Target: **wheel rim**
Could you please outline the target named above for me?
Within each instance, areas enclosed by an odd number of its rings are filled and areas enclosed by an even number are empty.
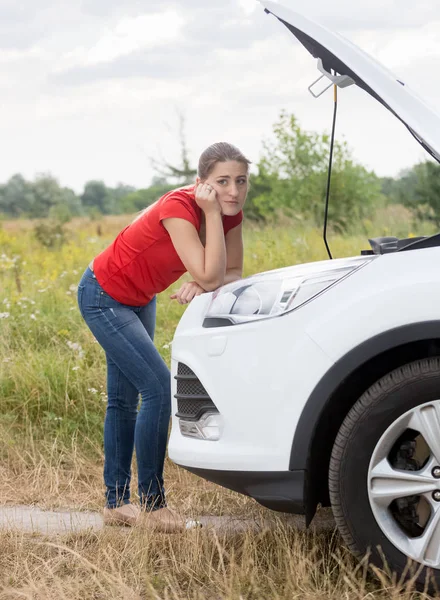
[[[389,426],[380,439],[373,452],[368,471],[368,492],[371,509],[380,528],[389,541],[404,554],[422,564],[434,568],[440,568],[440,399],[413,408],[401,416]]]

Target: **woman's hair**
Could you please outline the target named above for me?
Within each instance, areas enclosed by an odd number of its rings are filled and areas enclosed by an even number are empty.
[[[225,142],[219,142],[213,144],[203,151],[199,159],[198,168],[198,175],[202,181],[207,179],[217,163],[220,162],[235,161],[246,165],[247,171],[249,173],[249,165],[252,163],[244,156],[240,150],[233,145]]]
[[[241,152],[238,148],[231,144],[224,142],[217,142],[208,147],[200,156],[198,166],[198,175],[202,181],[206,180],[218,162],[236,161],[245,165],[249,174],[249,166],[251,163]],[[132,222],[137,221],[149,208],[149,206],[139,212]]]

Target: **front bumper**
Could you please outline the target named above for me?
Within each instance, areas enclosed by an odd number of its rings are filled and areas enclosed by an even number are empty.
[[[168,448],[169,456],[174,462],[191,470],[254,473],[288,473],[294,433],[302,411],[316,383],[334,363],[304,331],[299,311],[279,318],[229,327],[205,329],[202,324],[209,298],[207,294],[195,298],[185,312],[176,331],[172,346],[171,372],[172,376],[172,429]],[[179,424],[176,380],[179,364],[187,366],[197,377],[202,387],[198,391],[210,398],[218,411],[221,422],[221,437],[216,441],[197,439],[182,435]]]
[[[306,494],[306,471],[258,472],[229,471],[202,469],[185,466],[187,470],[199,476],[222,486],[253,498],[263,506],[276,511],[299,514],[306,514],[307,499]]]

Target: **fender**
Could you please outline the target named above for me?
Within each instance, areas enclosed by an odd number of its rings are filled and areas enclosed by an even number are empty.
[[[406,344],[428,340],[440,339],[440,320],[409,324],[392,329],[372,337],[353,349],[337,361],[322,378],[312,392],[304,407],[294,434],[289,465],[289,470],[307,470],[313,444],[315,432],[321,417],[322,413],[343,381],[359,367],[380,354]]]

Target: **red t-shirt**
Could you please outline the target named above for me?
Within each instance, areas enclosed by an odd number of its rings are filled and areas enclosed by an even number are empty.
[[[132,306],[141,306],[147,304],[154,296],[167,288],[181,276],[186,270],[174,247],[169,234],[161,222],[163,219],[173,217],[182,218],[192,223],[199,233],[201,223],[202,211],[195,202],[194,185],[172,191],[166,194],[153,204],[137,219],[120,232],[112,244],[94,259],[94,273],[101,287],[118,302]],[[241,210],[236,216],[223,216],[223,224],[225,235],[228,231],[242,222],[243,214]]]

